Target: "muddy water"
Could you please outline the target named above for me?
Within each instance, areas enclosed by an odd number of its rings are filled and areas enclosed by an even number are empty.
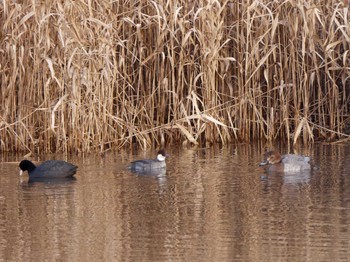
[[[136,175],[125,169],[130,160],[152,156],[155,152],[124,153],[108,153],[102,157],[96,155],[67,157],[69,161],[80,166],[75,180],[28,183],[28,176],[18,177],[18,163],[11,163],[21,160],[18,156],[1,155],[0,173],[0,261],[243,261],[346,261],[350,255],[350,145],[317,145],[299,152],[311,155],[319,170],[291,175],[267,174],[258,166],[263,150],[256,146],[241,145],[233,147],[202,149],[170,149],[167,172],[148,175]],[[40,160],[64,157],[56,156],[41,156]]]

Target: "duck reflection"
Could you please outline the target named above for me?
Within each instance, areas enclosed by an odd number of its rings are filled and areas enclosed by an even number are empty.
[[[291,184],[306,184],[310,182],[311,175],[311,171],[305,171],[301,172],[297,172],[279,173],[269,173],[261,175],[260,178],[263,181],[268,181],[272,182],[281,181],[284,185]]]
[[[132,173],[141,178],[147,178],[147,177],[151,178],[155,178],[157,181],[159,188],[161,191],[165,189],[167,181],[166,170],[167,169],[164,168],[160,169],[152,170],[134,171],[136,170],[131,171]]]
[[[28,184],[41,183],[55,185],[69,184],[75,182],[76,180],[76,178],[74,177],[69,177],[65,178],[58,178],[54,179],[50,178],[29,178],[28,183]]]

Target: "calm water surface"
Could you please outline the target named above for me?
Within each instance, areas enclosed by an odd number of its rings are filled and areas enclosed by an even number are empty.
[[[108,153],[102,157],[98,155],[64,157],[60,156],[43,156],[33,160],[65,159],[78,165],[79,169],[75,180],[52,182],[28,183],[28,176],[18,177],[18,164],[20,156],[0,155],[0,261],[294,261],[347,261],[350,255],[350,145],[318,145],[298,151],[312,157],[320,170],[292,175],[274,174],[267,175],[258,165],[263,152],[258,146],[240,145],[232,147],[201,149],[178,149],[168,150],[171,155],[166,173],[139,175],[129,172],[126,168],[129,161],[154,156],[154,151],[131,153]]]

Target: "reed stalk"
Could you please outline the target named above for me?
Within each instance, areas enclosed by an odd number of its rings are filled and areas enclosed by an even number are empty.
[[[350,132],[349,45],[350,40],[349,9],[345,2],[332,0],[242,1],[186,1],[182,0],[136,1],[53,1],[29,2],[3,0],[0,4],[0,60],[1,85],[0,98],[0,151],[71,152],[105,151],[109,149],[137,145],[144,149],[149,147],[172,143],[188,143],[202,145],[243,141],[283,139],[295,143],[300,140],[306,143],[319,139],[333,140],[339,138],[347,138]]]

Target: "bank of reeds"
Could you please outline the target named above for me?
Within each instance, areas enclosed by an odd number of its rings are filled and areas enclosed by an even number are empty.
[[[332,139],[348,136],[350,123],[349,51],[350,31],[348,8],[340,1],[331,0],[241,1],[189,1],[185,0],[133,1],[52,1],[4,1],[0,2],[1,103],[0,126],[1,150],[42,152],[107,150],[137,144],[143,148],[164,143],[186,142],[198,144],[221,142],[282,139],[294,142],[299,138],[305,142],[317,139]]]

